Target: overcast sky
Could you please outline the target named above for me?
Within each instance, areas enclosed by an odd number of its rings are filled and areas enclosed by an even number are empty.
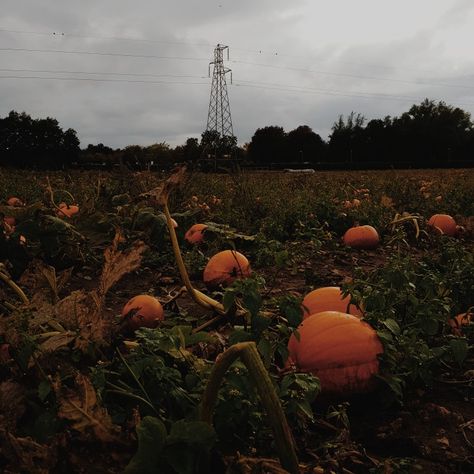
[[[278,124],[288,132],[300,125],[309,125],[326,140],[336,119],[353,111],[363,114],[367,120],[399,115],[426,97],[460,107],[474,115],[474,0],[191,0],[61,0],[1,0],[0,31],[0,117],[6,116],[10,110],[24,111],[34,118],[55,117],[63,129],[74,128],[84,149],[89,143],[121,147],[133,144],[146,145],[164,141],[173,146],[184,143],[187,137],[199,137],[206,127],[211,83],[207,70],[216,44],[229,45],[230,59],[224,64],[232,70],[234,84],[227,83],[235,135],[240,144],[248,142],[257,128]]]

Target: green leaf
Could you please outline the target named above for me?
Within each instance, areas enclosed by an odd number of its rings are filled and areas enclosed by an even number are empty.
[[[468,353],[469,346],[466,340],[461,338],[458,338],[450,340],[449,344],[455,360],[461,367]]]
[[[165,442],[167,434],[165,426],[158,418],[146,416],[136,428],[138,439],[138,448],[136,453],[125,469],[124,474],[154,474],[159,472],[160,463],[160,459]]]
[[[420,321],[420,326],[421,328],[426,334],[431,336],[436,334],[438,332],[439,324],[437,320],[427,318]]]
[[[383,321],[382,320],[383,325],[389,329],[391,333],[392,333],[395,335],[400,335],[401,331],[400,327],[397,322],[393,319],[387,319]]]
[[[227,289],[224,294],[222,302],[224,307],[224,310],[227,312],[233,306],[235,302],[236,294],[234,290],[232,289]]]
[[[46,380],[42,380],[39,385],[38,388],[38,396],[42,402],[43,401],[44,401],[48,396],[51,392],[51,384]]]
[[[203,466],[207,464],[209,451],[213,446],[216,439],[216,435],[214,429],[208,424],[204,422],[179,420],[172,425],[170,434],[166,441],[166,447],[164,456],[175,472],[179,474],[193,474],[204,471]]]

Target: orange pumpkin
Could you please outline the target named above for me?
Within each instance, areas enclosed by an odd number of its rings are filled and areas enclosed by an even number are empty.
[[[4,217],[4,222],[10,226],[10,227],[14,227],[16,224],[16,222],[15,217],[14,217],[6,216],[8,217]]]
[[[460,336],[462,335],[462,330],[463,326],[466,326],[470,324],[474,321],[474,313],[462,313],[449,320],[448,323],[452,330],[453,334]]]
[[[155,328],[164,318],[164,312],[161,303],[155,298],[149,295],[138,295],[128,301],[122,311],[122,318],[127,320],[128,327],[133,330],[135,330],[141,327]]]
[[[195,224],[187,231],[184,238],[188,243],[193,244],[201,243],[204,239],[204,232],[208,227],[207,225],[203,224]]]
[[[455,236],[457,232],[457,226],[455,221],[450,215],[444,214],[435,214],[428,220],[428,225],[432,227],[442,234],[450,236]]]
[[[377,247],[380,242],[380,238],[376,229],[368,224],[363,226],[356,226],[348,229],[344,235],[343,240],[346,245],[356,249],[373,249]]]
[[[379,370],[379,364],[377,356],[383,352],[383,347],[376,333],[371,326],[352,315],[334,311],[327,311],[306,318],[297,329],[298,337],[294,334],[290,337],[288,345],[289,355],[288,363],[295,366],[297,370],[314,374],[320,379],[322,392],[344,396],[356,393],[363,393],[372,389],[376,382],[375,376]]]
[[[19,198],[15,197],[10,197],[7,201],[7,205],[10,206],[16,207],[20,207],[24,206],[24,204]]]
[[[57,211],[58,216],[61,217],[66,217],[70,218],[79,212],[79,207],[76,205],[68,205],[65,203],[61,203],[59,204],[59,208]]]
[[[225,250],[214,255],[209,261],[204,270],[203,279],[207,286],[211,288],[220,285],[228,285],[238,278],[244,278],[250,275],[251,272],[250,265],[246,257],[240,253],[233,250]]]
[[[313,290],[305,296],[302,303],[303,311],[303,318],[307,318],[311,315],[326,311],[336,311],[351,314],[360,318],[364,315],[361,310],[356,306],[350,304],[350,296],[343,297],[341,289],[338,287],[324,287]]]

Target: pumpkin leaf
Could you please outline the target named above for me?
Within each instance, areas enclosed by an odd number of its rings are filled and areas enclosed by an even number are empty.
[[[457,338],[449,341],[449,345],[454,357],[455,361],[461,366],[467,356],[469,348],[467,340],[461,338]]]
[[[157,473],[160,465],[160,460],[167,435],[166,427],[158,418],[147,416],[142,419],[140,423],[136,428],[138,440],[138,450],[125,469],[124,474],[152,474]]]

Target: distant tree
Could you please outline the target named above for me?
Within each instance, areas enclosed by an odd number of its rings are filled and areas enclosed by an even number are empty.
[[[473,130],[473,124],[469,113],[459,108],[450,106],[441,101],[437,103],[433,100],[425,99],[421,104],[412,106],[409,111],[394,120],[393,127],[399,143],[399,154],[418,166],[447,166],[453,158],[460,159],[467,158],[469,137]]]
[[[24,112],[20,113],[11,110],[8,116],[0,120],[0,164],[9,166],[22,167],[31,167],[41,169],[57,169],[68,165],[79,156],[79,141],[75,132],[72,128],[64,131],[60,128],[57,120],[49,117],[45,119],[33,119]]]
[[[109,155],[114,153],[114,149],[105,145],[101,143],[100,143],[96,145],[90,144],[88,144],[87,148],[84,150],[86,153],[97,154]]]
[[[325,151],[325,141],[307,125],[303,125],[287,133],[287,143],[288,161],[299,162],[314,162],[322,159]]]
[[[202,158],[221,158],[230,157],[234,158],[237,145],[237,137],[233,136],[222,136],[218,131],[212,130],[206,130],[201,136],[200,150]]]
[[[256,130],[248,146],[248,156],[251,161],[258,163],[280,163],[288,161],[286,153],[287,139],[286,134],[283,128],[279,126],[267,126]]]
[[[329,153],[332,161],[353,163],[360,160],[363,149],[364,138],[363,133],[363,127],[365,120],[364,116],[351,112],[345,122],[343,115],[340,115],[338,121],[333,124],[332,132],[329,138]]]

